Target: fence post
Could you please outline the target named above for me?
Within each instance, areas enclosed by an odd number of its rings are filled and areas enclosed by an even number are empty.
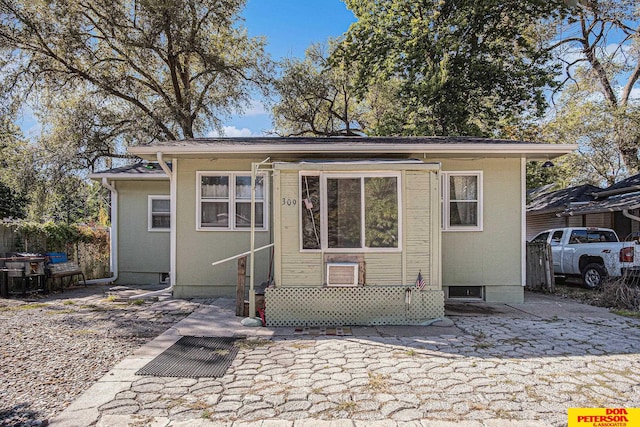
[[[247,255],[239,258],[238,259],[237,290],[236,297],[236,316],[243,316],[244,314],[245,289],[246,275],[246,269]]]
[[[546,243],[527,243],[526,266],[526,274],[527,278],[526,283],[528,289],[535,290],[543,289],[551,292],[555,292],[555,279],[553,273],[553,265],[551,247]]]

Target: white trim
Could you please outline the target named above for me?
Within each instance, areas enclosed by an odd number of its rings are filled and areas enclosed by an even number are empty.
[[[238,227],[235,220],[236,212],[236,203],[250,203],[250,200],[239,198],[236,197],[236,188],[235,181],[237,177],[247,177],[251,178],[251,171],[196,171],[196,230],[208,232],[232,231],[236,232],[251,232],[251,227]],[[229,184],[228,195],[226,199],[218,199],[222,202],[228,203],[227,215],[229,216],[228,225],[224,227],[201,226],[201,219],[202,207],[201,184],[202,178],[207,176],[226,176],[229,180]],[[268,174],[261,172],[257,174],[263,178],[263,199],[258,199],[258,203],[263,203],[263,227],[256,227],[255,230],[260,232],[269,230],[269,213]],[[230,218],[234,218],[233,222]]]
[[[171,228],[171,195],[148,195],[148,232],[170,232]],[[153,200],[165,200],[169,201],[170,205],[170,209],[168,213],[167,213],[170,219],[170,223],[169,227],[153,227]]]
[[[526,217],[526,166],[527,162],[526,158],[522,158],[520,170],[521,198],[520,209],[521,207],[521,285],[526,287],[526,238],[527,234]]]
[[[449,232],[474,232],[483,231],[483,212],[484,208],[483,191],[483,171],[479,170],[473,171],[441,171],[442,185],[442,230]],[[449,179],[452,176],[473,176],[477,177],[478,190],[477,199],[477,225],[473,226],[450,225],[450,218]]]
[[[307,249],[303,248],[304,237],[302,221],[303,214],[301,209],[304,205],[304,200],[301,196],[305,188],[303,185],[303,177],[313,176],[319,178],[319,190],[322,194],[322,184],[321,173],[318,171],[308,171],[300,171],[298,175],[299,194],[300,200],[297,202],[299,206],[298,215],[299,244],[300,252],[318,253],[322,252],[322,238],[320,235],[320,248],[316,249]],[[321,206],[320,217],[320,234],[322,234],[322,208]]]
[[[178,178],[177,180],[178,168],[178,160],[174,157],[172,160],[172,164],[170,184],[170,207],[171,211],[170,228],[170,287],[173,288],[177,282],[177,215]],[[160,164],[164,163],[161,158],[159,158]]]
[[[159,151],[169,154],[177,155],[210,154],[214,153],[227,154],[275,154],[338,153],[379,154],[402,153],[421,153],[441,156],[446,154],[471,156],[476,155],[513,155],[519,157],[523,155],[530,159],[547,159],[573,152],[579,147],[575,144],[548,144],[520,142],[516,141],[505,143],[438,143],[421,142],[409,143],[383,143],[353,142],[336,142],[328,144],[316,143],[293,143],[280,141],[274,137],[268,142],[254,142],[247,144],[216,143],[216,140],[191,143],[194,145],[181,145],[179,141],[170,146],[160,145],[129,147],[128,152],[141,156],[154,155]],[[255,138],[260,141],[264,138]]]
[[[129,173],[96,173],[94,174],[90,174],[88,177],[93,180],[100,180],[103,178],[114,181],[117,180],[125,180],[130,181],[145,180],[159,180],[168,181],[169,177],[165,175],[155,174]]]

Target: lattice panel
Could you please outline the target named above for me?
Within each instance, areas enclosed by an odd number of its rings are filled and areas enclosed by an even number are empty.
[[[300,288],[288,287],[267,288],[265,296],[266,302],[266,321],[268,326],[325,326],[348,325],[400,325],[419,324],[429,320],[444,316],[444,293],[440,290],[418,290],[401,286],[361,286],[357,287]]]

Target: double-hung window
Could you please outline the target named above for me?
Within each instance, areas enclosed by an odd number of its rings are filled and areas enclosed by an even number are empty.
[[[301,174],[301,249],[306,250],[323,249],[340,251],[349,250],[394,250],[400,248],[400,190],[400,174]]]
[[[483,227],[482,216],[482,171],[466,171],[464,172],[442,172],[443,224],[443,230],[448,231],[481,231]]]
[[[198,182],[197,191],[198,195],[197,226],[198,230],[249,230],[251,225],[251,175],[247,173],[235,172],[216,173],[210,172],[198,172]],[[266,230],[266,220],[265,177],[262,173],[256,176],[255,215],[255,227],[259,230]]]
[[[148,198],[148,231],[170,231],[170,196],[150,195]]]

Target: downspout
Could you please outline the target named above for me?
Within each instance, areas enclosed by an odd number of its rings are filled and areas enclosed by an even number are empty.
[[[111,277],[106,278],[86,280],[84,284],[101,284],[115,282],[118,278],[118,192],[114,185],[113,185],[107,181],[106,177],[103,177],[101,182],[102,186],[111,191],[111,216],[110,239],[110,269],[112,273]]]
[[[155,296],[163,293],[172,292],[175,284],[176,266],[176,214],[177,206],[176,197],[177,193],[176,188],[177,183],[175,179],[177,168],[177,159],[173,158],[172,161],[172,168],[170,168],[164,160],[162,152],[157,152],[156,156],[158,164],[169,178],[170,182],[170,273],[169,271],[170,286],[163,289],[129,297],[129,299],[137,299]]]
[[[633,215],[629,213],[629,210],[633,210],[638,209],[639,206],[633,206],[627,209],[623,209],[622,212],[625,217],[630,218],[630,219],[635,221],[640,222],[640,217]]]

